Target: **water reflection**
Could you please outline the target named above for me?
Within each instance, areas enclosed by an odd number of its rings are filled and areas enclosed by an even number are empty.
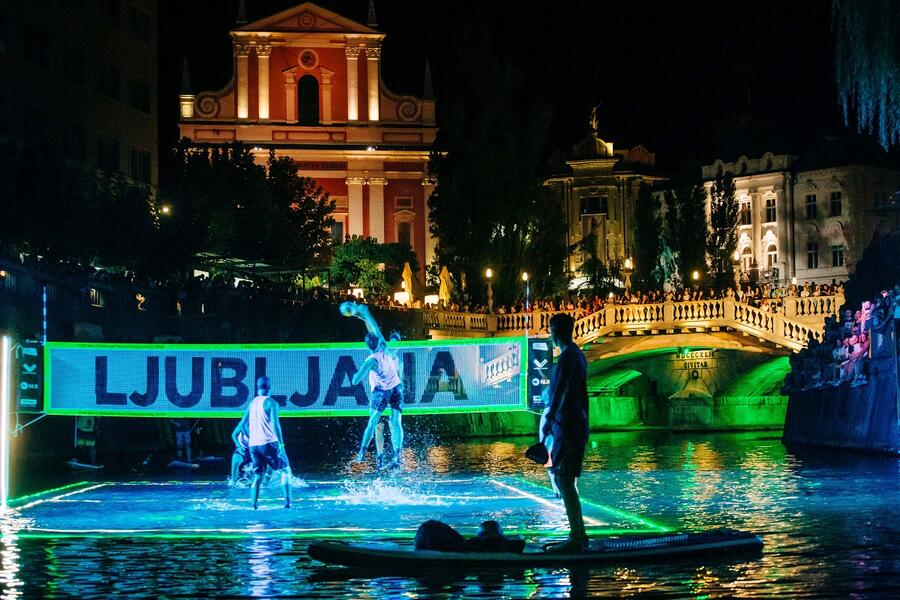
[[[196,539],[29,539],[18,532],[24,521],[13,511],[0,521],[0,579],[3,597],[228,596],[273,597],[290,595],[315,598],[479,597],[554,598],[608,595],[615,596],[900,597],[900,471],[897,459],[787,452],[775,436],[755,434],[685,435],[632,433],[595,435],[580,486],[584,498],[680,528],[703,528],[720,525],[750,529],[762,534],[767,545],[761,557],[707,558],[671,563],[602,566],[588,569],[553,569],[385,574],[323,566],[308,560],[305,541],[285,538]],[[530,438],[434,444],[427,448],[412,449],[405,468],[410,474],[439,477],[470,473],[499,475],[516,474],[546,485],[545,470],[521,459]],[[348,471],[356,483],[341,493],[363,497],[372,475]],[[310,457],[309,469],[334,477],[333,460]],[[389,524],[403,505],[371,507]],[[257,517],[261,527],[266,526],[266,514]],[[494,515],[503,523],[502,508]]]

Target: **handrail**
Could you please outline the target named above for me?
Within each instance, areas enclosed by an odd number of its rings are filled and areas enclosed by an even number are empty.
[[[430,309],[424,311],[426,328],[494,335],[520,335],[525,333],[526,323],[531,333],[548,333],[550,317],[561,312],[569,314],[575,319],[573,335],[576,343],[583,344],[612,333],[640,330],[664,333],[669,330],[697,327],[728,327],[795,350],[805,347],[810,337],[822,340],[825,318],[836,315],[843,302],[843,295],[802,298],[785,298],[782,306],[774,312],[739,302],[734,298],[666,302],[647,304],[616,304],[588,313],[584,310],[536,311],[529,313],[490,314],[453,312]]]

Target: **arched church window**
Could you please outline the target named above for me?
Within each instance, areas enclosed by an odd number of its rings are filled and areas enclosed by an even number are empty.
[[[319,125],[319,85],[317,79],[311,75],[304,75],[298,82],[299,125]]]

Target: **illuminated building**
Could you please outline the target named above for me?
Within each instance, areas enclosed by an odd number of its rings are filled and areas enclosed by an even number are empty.
[[[701,168],[708,192],[718,172],[734,174],[735,195],[739,203],[738,222],[738,253],[742,278],[784,284],[796,277],[797,281],[830,284],[832,280],[843,281],[851,273],[876,230],[892,227],[892,218],[876,215],[873,209],[888,202],[900,186],[900,171],[879,165],[880,161],[847,155],[847,150],[839,149],[837,154],[823,156],[823,151],[803,157],[766,153],[758,158],[741,157],[729,164],[720,160]]]
[[[180,134],[198,144],[223,144],[238,140],[251,147],[258,163],[265,164],[270,150],[298,161],[300,175],[315,179],[335,202],[333,237],[336,241],[349,236],[370,236],[387,243],[408,243],[419,257],[420,271],[433,260],[434,244],[428,230],[427,201],[436,183],[428,177],[427,165],[430,147],[436,135],[435,106],[427,70],[424,98],[396,95],[387,89],[380,77],[381,46],[385,35],[378,31],[372,2],[367,26],[308,2],[303,4],[251,23],[240,23],[230,32],[233,47],[234,75],[221,90],[197,92],[182,89]]]
[[[566,162],[569,172],[548,178],[545,183],[562,201],[567,222],[566,245],[571,248],[592,233],[596,236],[596,256],[605,263],[621,261],[632,255],[635,242],[633,234],[633,215],[641,183],[653,184],[664,179],[655,169],[655,155],[639,145],[629,149],[614,150],[613,144],[597,137],[596,123],[593,119],[590,133],[573,150],[573,157]],[[569,256],[568,271],[577,275],[588,256],[587,252],[577,251]]]
[[[108,173],[117,173],[156,187],[158,169],[157,112],[157,0],[57,0],[49,2],[11,2],[0,5],[0,73],[7,84],[0,91],[0,136],[36,148],[49,148],[67,158],[99,168]]]

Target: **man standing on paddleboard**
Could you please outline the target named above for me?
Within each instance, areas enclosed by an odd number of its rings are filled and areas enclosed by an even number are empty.
[[[564,502],[570,529],[569,540],[547,548],[549,552],[569,553],[583,551],[587,545],[587,538],[581,505],[575,480],[580,477],[589,430],[589,412],[586,385],[587,362],[583,353],[572,340],[574,322],[571,316],[560,312],[551,317],[549,325],[552,344],[561,350],[552,371],[548,395],[549,405],[541,426],[540,438],[545,441],[552,435],[552,443],[548,449],[551,463],[548,469]]]

